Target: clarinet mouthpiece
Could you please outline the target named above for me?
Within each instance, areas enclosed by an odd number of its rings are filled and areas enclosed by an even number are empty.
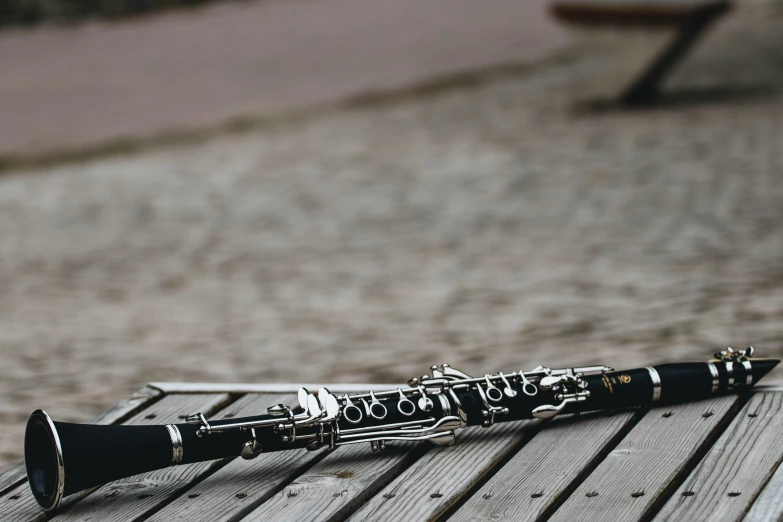
[[[751,359],[752,365],[753,382],[756,383],[765,376],[780,363],[780,359]]]

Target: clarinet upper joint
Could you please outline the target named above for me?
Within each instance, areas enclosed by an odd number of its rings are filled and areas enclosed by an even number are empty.
[[[409,387],[339,396],[322,387],[315,395],[302,387],[297,394],[299,406],[296,410],[282,404],[268,407],[269,417],[243,422],[210,422],[200,413],[188,416],[187,422],[198,426],[197,433],[200,437],[232,430],[250,431],[250,439],[240,449],[241,456],[248,459],[256,457],[263,449],[256,435],[256,429],[271,428],[283,443],[304,442],[308,449],[333,448],[341,445],[370,442],[373,450],[384,449],[387,441],[428,441],[441,445],[454,443],[458,429],[467,426],[468,418],[457,392],[475,393],[481,407],[482,427],[492,426],[498,416],[509,415],[517,397],[534,397],[541,391],[551,393],[556,405],[543,404],[532,410],[532,417],[550,418],[561,412],[569,403],[585,401],[590,396],[584,376],[602,373],[613,370],[605,366],[597,366],[554,370],[540,366],[528,372],[502,373],[473,377],[448,365],[431,366],[431,374],[408,380]]]

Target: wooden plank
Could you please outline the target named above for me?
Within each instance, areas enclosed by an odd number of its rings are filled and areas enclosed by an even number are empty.
[[[90,422],[96,424],[112,424],[120,422],[158,399],[163,394],[158,390],[148,386],[139,390],[117,404],[105,410]],[[26,481],[26,472],[24,464],[20,464],[1,474],[0,475],[0,497],[11,490],[16,486]]]
[[[192,409],[202,409],[206,412],[228,400],[228,395],[207,395],[203,396],[188,395],[164,397],[130,418],[125,424],[145,424],[175,422],[179,422],[179,416]],[[0,499],[0,511],[3,515],[3,521],[41,521],[49,519],[35,501],[26,483],[19,486]],[[97,495],[91,495],[87,492],[73,495],[64,499],[63,508],[67,510],[54,518],[58,520],[67,514],[69,506],[77,507],[82,499],[90,500]],[[101,516],[90,517],[94,520],[102,520],[105,513],[101,512]],[[154,419],[146,419],[150,415],[155,415]],[[93,498],[92,504],[97,506]]]
[[[24,464],[19,464],[6,471],[0,475],[0,497],[12,490],[20,484],[24,483],[27,479]]]
[[[783,466],[779,466],[774,474],[752,506],[748,514],[743,520],[743,522],[756,522],[783,521]]]
[[[157,400],[163,397],[162,391],[146,386],[132,394],[115,405],[109,407],[102,412],[90,422],[93,424],[115,424],[122,423],[143,409],[149,407]]]
[[[458,442],[452,447],[438,448],[429,451],[364,505],[351,517],[350,521],[369,520],[414,520],[418,521],[435,520],[447,514],[454,505],[471,492],[484,477],[503,462],[507,456],[530,438],[541,424],[537,421],[501,423],[488,429],[475,427],[466,429],[458,438]]]
[[[328,454],[319,462],[272,498],[248,514],[242,521],[287,522],[294,520],[305,520],[312,522],[342,520],[414,461],[427,448],[420,444],[403,443],[388,446],[384,452],[373,453],[367,443],[340,447]]]
[[[195,464],[171,467],[143,474],[106,484],[56,517],[57,521],[83,521],[87,519],[98,520],[106,522],[135,520],[158,508],[172,497],[208,472],[214,462],[204,462]],[[188,414],[201,411],[207,416],[223,408],[216,418],[223,418],[226,414],[233,415],[232,406],[223,409],[231,400],[228,394],[189,395],[169,395],[154,405],[130,419],[126,424],[161,424],[182,422],[183,418]]]
[[[595,414],[558,418],[551,422],[517,453],[452,516],[448,521],[489,520],[495,521],[510,520],[518,522],[539,520],[547,517],[602,460],[634,425],[642,413],[629,411],[611,415]]]
[[[696,522],[704,520],[740,521],[749,510],[753,502],[770,479],[783,459],[783,393],[756,393],[734,420],[727,430],[658,514],[656,521],[674,520],[679,521],[686,520]]]
[[[150,518],[147,522],[185,520],[209,520],[213,522],[233,520],[237,520],[276,493],[324,455],[322,452],[311,452],[302,449],[290,451],[262,454],[251,461],[235,459],[198,484]],[[239,400],[231,407],[241,415],[263,412],[272,404],[281,403],[296,405],[295,395],[269,394],[253,394]]]
[[[332,390],[339,390],[339,393],[359,393],[369,391],[380,391],[393,390],[401,386],[404,388],[408,385],[392,384],[307,384],[285,383],[267,383],[263,384],[253,383],[198,383],[176,382],[154,382],[147,385],[167,394],[206,393],[226,393],[237,394],[260,393],[296,393],[299,388],[304,387],[311,391],[315,391],[322,387]]]
[[[733,395],[669,407],[652,408],[552,516],[551,521],[636,520],[646,518],[654,512],[693,467],[734,416],[741,402],[738,396]]]

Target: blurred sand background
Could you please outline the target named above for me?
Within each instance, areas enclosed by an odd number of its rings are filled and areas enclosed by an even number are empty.
[[[717,348],[754,344],[763,356],[783,356],[783,43],[783,10],[762,2],[743,6],[719,24],[671,78],[658,105],[642,110],[586,110],[571,103],[583,76],[597,73],[596,57],[576,44],[542,12],[545,4],[498,0],[477,11],[464,1],[444,19],[407,0],[376,4],[391,12],[366,14],[351,0],[329,0],[343,12],[322,26],[303,1],[229,4],[123,22],[0,33],[0,154],[6,162],[0,188],[0,470],[21,459],[23,426],[31,410],[42,407],[59,420],[83,421],[150,381],[337,382],[401,382],[443,361],[471,373],[596,363],[630,368],[663,361],[706,360]],[[300,19],[316,39],[286,38],[286,23]],[[254,31],[253,22],[278,32]],[[16,168],[40,160],[48,166]],[[470,15],[473,29],[459,30]],[[779,370],[767,382],[783,382]]]

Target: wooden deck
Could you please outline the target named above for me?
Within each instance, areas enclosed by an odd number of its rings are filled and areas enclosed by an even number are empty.
[[[368,445],[342,447],[331,453],[300,450],[262,455],[254,460],[231,459],[171,468],[112,483],[92,491],[67,498],[63,509],[53,517],[55,521],[197,520],[220,521],[450,520],[579,521],[619,520],[762,521],[783,519],[783,405],[783,387],[760,387],[747,396],[728,396],[678,406],[556,419],[548,423],[529,421],[464,430],[454,447],[437,448],[427,445],[395,445],[380,453],[372,453]],[[183,415],[199,410],[216,418],[249,415],[278,402],[295,403],[295,385],[237,385],[153,383],[101,414],[94,423],[154,424],[180,422]],[[48,520],[30,495],[22,467],[0,475],[0,512],[4,521]],[[391,386],[330,385],[338,392]]]

